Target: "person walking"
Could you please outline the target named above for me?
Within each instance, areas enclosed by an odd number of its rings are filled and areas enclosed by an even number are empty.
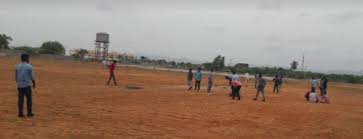
[[[262,78],[262,74],[259,74],[258,78],[257,79],[257,91],[256,96],[253,100],[257,101],[255,100],[257,100],[260,93],[262,94],[263,98],[263,100],[261,101],[265,102],[265,100],[264,89],[266,85],[266,81]]]
[[[17,85],[18,93],[18,117],[22,118],[24,115],[23,110],[24,96],[26,97],[27,107],[27,116],[29,117],[33,117],[34,115],[32,111],[32,93],[31,84],[34,90],[36,87],[35,78],[33,70],[32,65],[29,64],[29,55],[27,54],[22,54],[21,57],[21,63],[17,65],[16,64],[15,77]]]
[[[193,77],[192,68],[190,68],[187,76],[187,83],[189,88],[187,89],[190,90],[192,89],[192,83]]]
[[[114,83],[114,85],[118,86],[117,85],[115,77],[114,70],[115,70],[117,61],[115,59],[111,65],[109,65],[109,74],[110,72],[109,78],[107,84],[108,86],[110,82],[112,79]]]
[[[211,90],[213,85],[213,81],[214,71],[212,68],[208,76],[208,83],[207,94],[208,96],[211,95]]]
[[[195,90],[198,90],[199,92],[200,89],[202,77],[201,69],[200,66],[197,70],[197,72],[195,74]]]

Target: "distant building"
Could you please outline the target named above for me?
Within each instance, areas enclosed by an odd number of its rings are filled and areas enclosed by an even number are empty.
[[[239,63],[234,66],[236,68],[248,68],[249,66],[249,64],[245,63]]]
[[[111,60],[125,60],[125,59],[129,60],[133,60],[137,58],[135,55],[129,54],[124,52],[124,53],[112,51],[110,52],[109,52],[107,57],[106,58],[106,59]],[[97,57],[96,54],[95,50],[87,50],[88,52],[88,54],[84,56],[87,58],[93,58],[93,59]],[[69,50],[68,53],[70,55],[72,55],[77,53],[81,50],[79,49],[72,49],[74,50]]]

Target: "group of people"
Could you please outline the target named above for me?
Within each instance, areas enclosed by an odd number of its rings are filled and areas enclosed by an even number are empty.
[[[224,77],[229,81],[229,83],[231,90],[230,96],[231,96],[233,100],[235,99],[240,100],[241,98],[240,91],[243,84],[241,81],[239,75],[237,75],[235,71],[231,71],[232,74]],[[190,68],[187,76],[188,91],[193,89],[193,77],[195,81],[195,83],[194,90],[199,91],[200,89],[202,77],[201,68],[197,68],[197,70],[194,76],[192,68],[191,70]],[[257,90],[256,97],[252,100],[258,100],[258,96],[261,94],[263,98],[262,97],[262,101],[266,101],[265,95],[264,94],[264,90],[266,85],[266,81],[262,78],[262,74],[257,74],[256,77],[256,85],[255,85]],[[208,74],[208,78],[207,95],[211,95],[213,83],[214,70],[212,68]],[[249,74],[246,74],[245,81],[246,82],[244,85],[247,87],[249,79]],[[279,82],[277,78],[275,82]],[[279,83],[279,88],[281,84],[282,83]]]
[[[328,83],[328,79],[325,77],[324,76],[321,80],[320,78],[320,82],[314,77],[312,77],[312,79],[310,81],[311,90],[305,94],[305,97],[307,101],[315,103],[320,103],[318,102],[329,104],[330,102],[329,98],[327,94]],[[320,89],[320,93],[321,99],[319,99],[318,95],[316,93],[316,88],[319,87]]]
[[[195,81],[195,83],[194,90],[199,91],[200,91],[200,88],[202,79],[202,75],[201,68],[197,68],[197,72],[196,70],[195,75],[193,75],[193,72],[191,68],[190,68],[188,73],[187,76],[188,90],[192,90],[193,88],[193,77]],[[213,84],[213,80],[214,72],[213,68],[208,75],[208,82],[207,91],[207,95],[211,95],[211,91]]]
[[[25,117],[23,110],[24,100],[24,96],[26,99],[27,111],[27,115],[28,117],[32,117],[35,115],[32,111],[32,88],[35,89],[36,87],[35,76],[33,70],[33,68],[31,64],[29,64],[29,55],[27,54],[23,54],[19,57],[21,58],[21,63],[17,64],[15,68],[15,80],[17,84],[18,96],[18,117],[23,118],[21,117]],[[107,82],[107,86],[109,84],[112,79],[113,81],[115,86],[117,84],[114,71],[115,70],[117,61],[113,61],[110,65],[107,65],[107,66],[109,70],[109,77]],[[106,64],[104,61],[102,63]]]
[[[34,90],[36,86],[35,82],[35,78],[32,67],[29,63],[29,55],[25,54],[21,54],[21,63],[16,66],[15,75],[15,79],[17,84],[18,92],[18,117],[24,117],[23,109],[24,97],[26,97],[27,101],[27,117],[33,117],[34,115],[32,111],[32,87]],[[311,102],[315,102],[330,103],[327,95],[328,79],[324,77],[319,81],[313,77],[311,81],[310,80],[311,90],[305,96],[306,100]],[[225,77],[229,82],[231,90],[230,96],[234,99],[240,100],[241,98],[240,92],[242,85],[240,78],[233,70],[231,75]],[[193,77],[195,82],[194,90],[200,91],[201,84],[202,78],[202,73],[201,68],[198,68],[194,75],[192,69],[190,69],[187,76],[187,80],[189,89],[187,90],[192,90],[193,86]],[[255,75],[256,78],[255,87],[257,91],[256,96],[253,100],[257,100],[260,94],[262,95],[262,101],[266,101],[264,90],[266,86],[266,81],[262,78],[262,74],[260,73]],[[112,64],[108,65],[109,73],[109,77],[107,82],[107,86],[113,79],[114,85],[118,85],[117,84],[114,71],[115,71],[117,61],[113,61]],[[277,74],[273,80],[274,84],[274,88],[273,92],[279,93],[281,88],[282,82],[282,76]],[[208,77],[207,95],[211,95],[213,83],[214,70],[210,70]],[[320,86],[321,98],[320,102],[316,92],[316,88]],[[247,86],[249,78],[249,74],[246,74],[247,77],[245,78],[246,86]]]
[[[320,80],[320,83],[318,80],[313,77],[311,81],[310,79],[311,90],[307,93],[305,95],[306,100],[307,100],[311,102],[316,102],[329,103],[329,99],[327,95],[327,89],[328,79],[325,77]],[[229,81],[229,85],[231,90],[230,97],[231,95],[233,101],[235,99],[240,100],[241,98],[240,92],[243,84],[240,79],[240,78],[236,73],[235,71],[231,71],[232,74],[224,77]],[[266,80],[263,78],[261,73],[259,73],[255,75],[255,87],[257,91],[254,100],[256,101],[261,94],[262,97],[262,101],[264,102],[266,101],[265,94]],[[189,69],[188,75],[187,76],[187,80],[189,89],[190,91],[193,87],[193,76],[195,79],[195,90],[199,91],[200,89],[202,77],[201,68],[198,68],[194,76],[192,69]],[[278,74],[272,79],[273,85],[273,93],[277,93],[278,94],[280,93],[283,81],[283,77],[282,74]],[[212,69],[208,75],[208,80],[207,95],[211,95],[211,91],[213,84],[213,78],[214,72]],[[250,74],[246,73],[245,81],[244,85],[247,87],[249,79],[249,75]],[[320,88],[321,96],[321,100],[316,94],[316,88],[318,87]]]

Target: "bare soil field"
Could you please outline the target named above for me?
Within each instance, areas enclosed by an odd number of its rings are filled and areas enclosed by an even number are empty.
[[[164,138],[168,139],[181,138],[203,138],[208,139],[217,138],[344,138],[363,138],[363,85],[358,85],[339,83],[329,83],[328,94],[331,100],[331,104],[313,104],[305,101],[303,94],[309,90],[308,83],[303,81],[289,81],[283,85],[283,91],[278,95],[272,93],[272,84],[270,80],[266,89],[267,102],[252,101],[255,94],[254,81],[250,81],[248,87],[243,87],[241,93],[243,97],[241,101],[232,100],[228,95],[229,91],[227,81],[221,76],[215,77],[215,83],[212,96],[206,96],[206,76],[203,77],[201,92],[187,91],[185,73],[118,67],[116,71],[116,76],[119,86],[105,85],[108,73],[100,64],[54,60],[30,59],[36,74],[37,87],[33,92],[33,106],[35,118],[17,118],[17,90],[14,78],[14,68],[20,59],[0,57],[0,139],[31,138],[89,139],[96,138]]]

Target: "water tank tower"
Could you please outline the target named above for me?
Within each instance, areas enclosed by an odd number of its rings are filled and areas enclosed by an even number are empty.
[[[96,33],[95,48],[95,59],[100,60],[102,60],[107,59],[108,55],[109,38],[109,34],[108,33],[100,32],[98,33]]]

